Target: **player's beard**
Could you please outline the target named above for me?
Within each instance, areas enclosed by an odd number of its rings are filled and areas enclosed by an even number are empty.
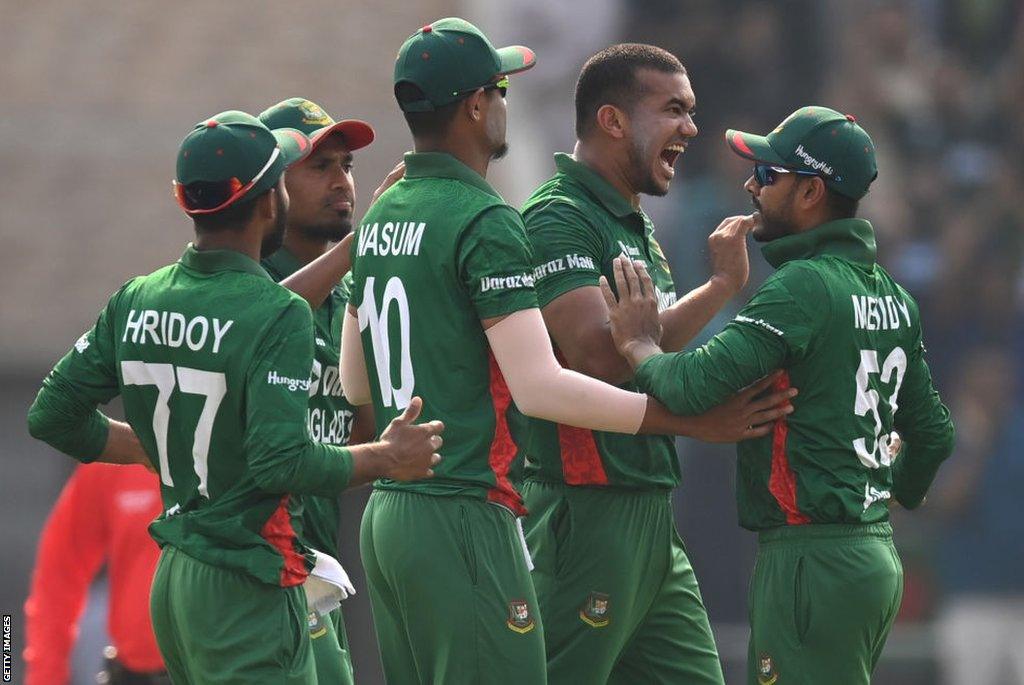
[[[796,190],[795,184],[781,206],[778,210],[766,211],[756,199],[751,199],[760,216],[759,224],[750,233],[756,242],[768,242],[797,233],[796,224],[792,217],[792,208]]]
[[[337,222],[328,224],[310,225],[299,228],[293,226],[288,230],[298,230],[307,237],[316,241],[321,240],[333,242],[340,241],[350,233],[352,228],[352,222],[350,217],[340,218]]]
[[[648,149],[650,145],[650,140],[638,130],[634,136],[628,149],[628,161],[633,190],[637,193],[653,196],[665,196],[668,189],[661,186],[654,177],[653,164],[657,155],[652,155]],[[660,147],[657,153],[660,154]]]
[[[491,159],[494,160],[499,160],[505,157],[509,150],[509,145],[507,142],[503,142],[492,152]]]
[[[287,222],[287,205],[280,193],[275,193],[277,204],[277,212],[274,230],[263,238],[261,245],[260,254],[261,258],[266,258],[273,254],[282,246]]]

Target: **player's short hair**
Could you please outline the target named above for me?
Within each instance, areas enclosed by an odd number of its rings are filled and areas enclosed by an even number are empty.
[[[576,85],[575,96],[576,117],[575,130],[578,138],[583,138],[593,129],[597,112],[603,105],[610,104],[626,110],[643,95],[643,87],[637,73],[642,69],[653,69],[667,74],[686,73],[686,69],[676,56],[665,50],[654,45],[635,43],[624,43],[611,46],[590,57],[583,66]]]
[[[852,218],[856,216],[859,205],[859,200],[844,195],[826,186],[826,192],[825,201],[829,216],[829,220],[836,220]]]
[[[263,192],[250,198],[246,197],[222,210],[208,214],[196,214],[192,216],[196,232],[201,233],[211,233],[244,226],[252,219],[256,204],[256,200],[264,195],[276,186],[272,186]],[[193,200],[195,209],[202,209],[206,207],[215,207],[224,202],[231,195],[223,196],[222,183],[208,183],[200,181],[184,187],[184,192]],[[202,199],[195,203],[198,198]]]
[[[428,139],[441,137],[446,134],[462,101],[461,99],[455,102],[439,107],[432,111],[418,112],[402,112],[414,138]],[[409,82],[403,81],[395,85],[394,89],[396,98],[400,104],[425,100],[426,96],[419,87]]]

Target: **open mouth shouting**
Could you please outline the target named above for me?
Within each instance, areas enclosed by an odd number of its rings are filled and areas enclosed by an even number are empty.
[[[664,171],[670,180],[674,175],[674,165],[679,156],[685,152],[686,145],[681,143],[677,143],[668,146],[661,151],[660,155],[660,159]]]

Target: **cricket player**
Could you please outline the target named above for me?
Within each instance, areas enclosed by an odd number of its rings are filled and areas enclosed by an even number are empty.
[[[675,526],[670,491],[680,483],[680,469],[672,435],[635,435],[585,430],[532,418],[515,436],[527,464],[523,495],[529,515],[525,520],[526,536],[535,565],[533,576],[544,619],[549,681],[553,683],[618,682],[724,683],[722,668],[695,576]],[[534,256],[537,295],[548,330],[566,367],[634,391],[633,371],[615,348],[599,283],[600,276],[612,277],[612,262],[619,254],[644,263],[654,283],[663,329],[662,346],[673,352],[681,349],[745,283],[749,272],[745,238],[750,222],[729,218],[708,238],[714,271],[709,281],[677,301],[669,266],[656,239],[652,222],[640,206],[640,194],[665,196],[676,172],[674,167],[698,131],[694,118],[696,98],[684,67],[673,54],[649,44],[619,44],[601,51],[585,62],[575,90],[577,143],[573,155],[555,154],[556,174],[536,190],[523,206],[523,218]]]
[[[413,34],[400,49],[394,72],[395,94],[413,135],[415,152],[405,156],[405,177],[383,193],[364,218],[353,242],[353,291],[342,334],[342,379],[346,396],[355,404],[373,401],[377,427],[403,411],[414,392],[424,397],[424,417],[443,420],[447,426],[445,460],[432,481],[401,483],[379,480],[362,521],[361,546],[386,677],[391,683],[546,683],[543,631],[518,518],[526,511],[509,477],[516,451],[506,415],[513,400],[522,412],[572,425],[621,432],[701,433],[719,429],[733,437],[787,410],[747,403],[723,417],[674,417],[644,394],[626,391],[559,367],[536,300],[531,254],[520,217],[485,180],[489,163],[505,153],[507,76],[534,66],[534,52],[520,45],[496,50],[478,28],[459,18],[434,21]]]
[[[259,120],[278,135],[288,135],[309,149],[307,156],[287,169],[285,184],[289,199],[288,219],[282,248],[261,262],[273,280],[280,282],[327,252],[331,243],[340,241],[351,232],[355,195],[352,153],[372,143],[375,131],[364,121],[345,119],[337,122],[318,105],[305,98],[289,98],[260,113]],[[308,423],[311,439],[322,443],[341,446],[373,439],[372,407],[364,406],[359,412],[343,395],[339,371],[341,323],[349,295],[350,276],[334,282],[322,303],[313,308],[314,355],[309,392]],[[341,607],[322,617],[310,607],[309,626],[318,679],[321,683],[347,684],[353,682],[353,670]],[[336,497],[302,496],[304,540],[314,548],[336,556],[340,521],[340,503]]]
[[[660,352],[655,284],[642,265],[616,260],[618,302],[604,283],[616,345],[635,370],[638,386],[656,395],[675,411],[696,412],[777,366],[786,370],[778,385],[798,384],[801,389],[793,416],[778,420],[770,436],[740,443],[737,488],[740,524],[759,533],[759,547],[751,590],[748,683],[868,684],[899,607],[904,576],[888,519],[893,500],[910,510],[920,505],[940,465],[952,452],[955,429],[933,386],[924,353],[918,305],[877,262],[872,224],[855,216],[858,204],[877,175],[874,144],[853,116],[816,106],[798,109],[766,137],[730,130],[725,135],[734,152],[754,162],[754,172],[745,185],[756,209],[753,235],[776,270],[729,325],[702,348],[687,354]]]
[[[313,567],[314,556],[299,540],[302,531],[295,494],[335,495],[346,487],[384,476],[400,480],[430,477],[443,426],[437,422],[413,426],[421,405],[417,397],[376,443],[345,448],[310,441],[306,419],[314,345],[312,316],[307,302],[272,281],[257,261],[280,247],[289,203],[282,177],[287,164],[302,158],[302,147],[290,136],[277,137],[253,116],[230,110],[198,123],[178,151],[175,190],[179,204],[194,221],[196,236],[177,263],[129,281],[113,295],[95,324],[49,374],[29,413],[30,433],[83,462],[152,463],[160,475],[164,514],[149,528],[162,549],[151,593],[151,613],[158,644],[174,683],[316,683],[303,586]],[[95,406],[121,395],[128,424],[108,420]]]

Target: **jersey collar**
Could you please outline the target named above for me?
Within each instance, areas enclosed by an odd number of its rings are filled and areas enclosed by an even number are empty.
[[[762,253],[767,261],[776,268],[789,261],[824,255],[838,256],[854,262],[871,265],[876,262],[876,246],[873,228],[867,220],[854,218],[828,222],[805,232],[773,240],[762,247]]]
[[[424,152],[422,153],[406,153],[404,159],[406,167],[405,178],[426,178],[430,177],[454,179],[475,187],[499,199],[503,199],[500,195],[484,178],[450,154],[438,152]]]
[[[179,261],[183,265],[193,270],[204,273],[213,273],[223,271],[239,271],[270,279],[266,271],[256,262],[247,256],[239,252],[231,250],[197,250],[192,243],[189,243]]]
[[[564,153],[556,153],[554,157],[557,170],[573,179],[580,184],[612,214],[620,219],[635,215],[640,215],[640,211],[635,207],[612,185],[596,172],[583,163]]]
[[[302,266],[296,256],[290,252],[287,248],[282,246],[270,256],[265,258],[261,262],[262,267],[272,274],[276,273],[281,279],[286,278],[296,272]]]

